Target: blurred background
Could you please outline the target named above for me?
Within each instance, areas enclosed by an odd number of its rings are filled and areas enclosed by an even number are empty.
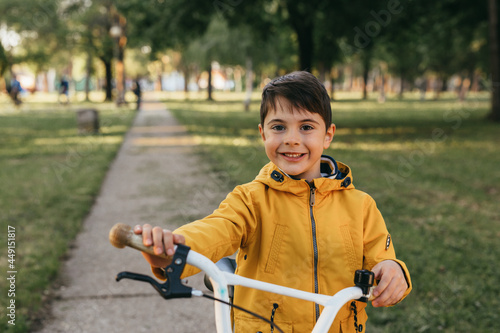
[[[105,92],[104,100],[117,99],[119,104],[137,79],[145,91],[207,91],[209,100],[213,90],[236,91],[250,91],[263,86],[269,79],[293,70],[310,70],[325,83],[333,99],[336,91],[356,91],[365,99],[370,92],[377,92],[381,103],[391,92],[403,99],[404,93],[419,90],[424,98],[427,93],[437,100],[441,93],[451,91],[462,101],[470,91],[496,91],[491,84],[499,79],[498,31],[498,3],[494,0],[475,2],[463,0],[429,1],[394,0],[312,1],[263,0],[259,1],[227,0],[202,1],[158,0],[153,1],[55,0],[42,1],[24,0],[1,0],[0,5],[0,76],[0,90],[9,90],[13,76],[17,78],[23,90],[32,93],[57,91],[68,81],[70,95],[81,92],[87,101],[93,91]],[[491,117],[498,120],[498,97],[495,97]]]

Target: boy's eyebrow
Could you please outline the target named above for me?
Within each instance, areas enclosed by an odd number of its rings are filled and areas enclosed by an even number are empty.
[[[283,121],[285,120],[278,118],[274,118],[276,119],[272,119],[266,124],[268,125],[275,122],[281,123],[285,123],[287,121]],[[315,123],[317,124],[321,124],[319,122],[313,119],[303,119],[299,121],[302,123],[306,122],[310,122]]]
[[[282,119],[276,118],[275,119],[271,119],[267,124],[268,125],[275,122],[283,123],[284,121]]]

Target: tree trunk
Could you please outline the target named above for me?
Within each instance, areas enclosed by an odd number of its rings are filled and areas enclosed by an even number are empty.
[[[105,69],[105,77],[105,101],[112,101],[112,61],[104,58],[100,58],[104,65]]]
[[[364,49],[361,55],[362,69],[363,73],[362,76],[363,80],[362,84],[363,90],[363,100],[367,100],[368,96],[367,91],[367,86],[369,73],[370,69],[370,65],[372,57],[372,49],[373,48],[369,47],[365,49]],[[373,45],[373,43],[370,44]]]
[[[236,92],[242,92],[242,74],[240,69],[239,66],[234,69],[235,93]]]
[[[468,71],[462,78],[462,83],[461,81],[460,89],[458,93],[459,100],[460,102],[464,102],[466,98],[468,92],[470,88],[471,83],[470,74]]]
[[[297,35],[299,54],[300,70],[312,71],[313,56],[314,44],[313,37],[314,21],[309,13],[302,13],[295,2],[291,1],[287,1],[287,8],[291,25]]]
[[[381,78],[380,91],[378,99],[379,104],[380,103],[385,103],[386,99],[385,84],[385,74],[383,69],[382,68],[380,72]]]
[[[310,72],[312,71],[313,53],[314,44],[313,41],[313,29],[312,25],[310,26],[305,26],[301,31],[297,31],[299,48],[299,53],[300,69]]]
[[[125,103],[125,76],[124,53],[124,49],[119,45],[118,52],[118,57],[116,60],[116,67],[115,80],[117,93],[116,100],[116,104],[119,106]]]
[[[43,84],[44,86],[43,91],[45,92],[49,92],[49,85],[48,81],[47,72],[44,72],[43,77]]]
[[[425,77],[424,77],[419,87],[420,93],[420,100],[423,101],[426,99],[426,95],[428,84],[428,79]]]
[[[434,100],[439,100],[441,94],[443,85],[443,79],[441,75],[438,75],[435,81],[434,92]]]
[[[330,87],[330,99],[331,101],[335,101],[335,77],[332,75],[330,75],[330,82],[331,86]]]
[[[498,13],[497,0],[488,0],[489,8],[489,18],[490,56],[491,78],[492,82],[491,97],[491,110],[489,117],[492,121],[500,122],[500,69],[499,46],[498,23]]]
[[[244,109],[247,113],[250,109],[251,97],[253,89],[253,62],[251,57],[247,57],[246,62],[246,95],[244,103]]]
[[[317,67],[319,74],[318,79],[323,85],[326,80],[326,71],[325,66],[323,61],[319,61]]]
[[[9,66],[9,63],[7,53],[5,49],[3,47],[1,43],[0,44],[0,77],[3,77],[3,75]]]
[[[207,99],[211,101],[213,100],[212,93],[212,67],[211,62],[210,62],[207,69],[208,73],[208,78],[207,87],[208,95]]]
[[[448,89],[448,82],[449,78],[447,74],[446,74],[442,77],[442,81],[441,92],[446,92]]]
[[[405,74],[403,70],[401,70],[400,73],[400,87],[399,94],[398,96],[400,100],[402,100],[404,95],[404,88]]]
[[[190,75],[188,66],[181,66],[184,78],[184,89],[185,99],[188,100],[189,98],[189,75]]]
[[[335,71],[334,69],[331,69],[330,74],[331,87],[329,88],[331,89],[330,94],[330,100],[333,101],[335,100],[335,85],[336,81],[342,82],[341,80],[345,79],[344,78],[344,70],[342,66]]]
[[[365,61],[363,64],[363,100],[367,100],[368,96],[367,95],[367,85],[369,70],[369,66]]]
[[[86,69],[85,88],[85,101],[89,101],[90,100],[89,96],[90,90],[90,81],[92,65],[92,55],[90,51],[91,50],[88,50],[87,55]]]

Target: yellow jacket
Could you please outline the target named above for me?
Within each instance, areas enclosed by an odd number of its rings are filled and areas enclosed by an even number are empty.
[[[235,253],[238,249],[236,274],[247,277],[310,292],[332,295],[344,288],[353,286],[354,272],[358,269],[370,269],[379,262],[390,259],[398,262],[404,270],[409,287],[404,297],[411,291],[410,275],[404,263],[396,259],[392,241],[387,246],[388,234],[384,221],[374,201],[369,195],[354,188],[350,168],[340,162],[338,169],[334,160],[324,155],[322,166],[330,177],[316,178],[311,185],[304,180],[296,180],[287,176],[272,163],[266,164],[254,181],[235,188],[212,214],[205,218],[180,227],[174,233],[185,235],[187,245],[215,262],[223,257]],[[311,332],[322,308],[310,302],[241,287],[235,287],[234,303],[269,318],[274,311],[274,321],[286,332]],[[234,318],[237,332],[271,332],[270,325],[235,309]],[[347,303],[337,315],[330,332],[354,332],[354,317]],[[357,302],[358,312],[358,324],[366,325],[365,303]],[[198,272],[193,266],[186,266],[184,276],[189,276]]]

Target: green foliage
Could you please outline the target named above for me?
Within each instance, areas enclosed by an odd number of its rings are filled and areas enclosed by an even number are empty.
[[[182,48],[192,40],[202,34],[208,25],[215,9],[211,1],[192,1],[170,0],[159,1],[153,0],[142,1],[140,0],[127,0],[125,1],[116,1],[116,5],[119,11],[126,16],[130,28],[128,32],[131,45],[138,47],[149,45],[152,49],[152,54],[169,48]]]
[[[186,74],[193,69],[207,68],[210,60],[216,60],[225,65],[244,65],[247,59],[253,61],[253,71],[264,76],[273,76],[298,69],[319,72],[321,79],[336,65],[351,64],[355,73],[359,73],[355,67],[362,67],[362,75],[366,79],[371,69],[382,67],[384,72],[411,84],[417,79],[433,76],[437,79],[436,90],[443,82],[443,89],[450,76],[458,75],[471,81],[479,75],[483,78],[490,78],[491,61],[499,62],[500,57],[489,54],[488,9],[487,2],[477,3],[466,0],[430,1],[396,0],[280,0],[231,1],[179,0],[100,0],[90,1],[80,0],[65,2],[54,0],[5,0],[0,2],[0,23],[20,34],[24,43],[13,52],[9,51],[9,62],[14,63],[26,62],[34,66],[36,72],[52,66],[60,73],[62,65],[66,67],[75,52],[97,57],[103,62],[106,74],[107,99],[111,99],[113,52],[122,58],[124,47],[139,49],[146,46],[152,51],[146,56],[155,61],[171,49],[183,54],[183,60],[178,67]],[[127,20],[123,27],[126,36],[116,51],[116,42],[109,34],[117,16]],[[0,49],[0,70],[5,70],[1,58]],[[500,24],[496,31],[500,36]]]
[[[67,32],[66,25],[63,18],[59,14],[59,8],[60,2],[56,0],[41,1],[37,0],[5,0],[0,3],[0,12],[2,12],[2,17],[0,21],[16,31],[17,33],[22,34],[22,47],[17,50],[16,58],[16,62],[26,62],[35,65],[37,71],[43,68],[49,62],[52,55],[57,52],[60,52],[68,47]]]
[[[482,95],[461,104],[447,97],[439,101],[419,102],[417,96],[406,101],[389,100],[384,104],[378,104],[374,100],[358,101],[342,99],[342,94],[338,93],[338,101],[332,104],[337,131],[328,154],[353,168],[354,186],[373,195],[385,219],[395,244],[398,256],[408,264],[415,288],[408,298],[395,307],[380,309],[369,307],[368,331],[373,332],[479,332],[500,330],[499,305],[496,260],[499,256],[500,216],[497,205],[500,198],[500,143],[498,137],[498,125],[484,122],[488,107],[488,95]],[[221,183],[229,192],[233,186],[252,180],[267,159],[257,129],[258,117],[258,100],[254,99],[250,113],[240,113],[241,106],[236,99],[217,103],[194,100],[189,102],[168,101],[167,105],[175,114],[202,143],[201,153],[220,175]]]
[[[375,48],[375,59],[388,63],[390,72],[412,79],[428,70],[445,78],[464,69],[469,70],[479,67],[485,71],[489,68],[487,52],[487,6],[464,0],[436,1],[425,0],[416,2],[411,0],[393,1],[372,0],[338,1],[318,0],[310,1],[227,1],[135,0],[113,1],[106,0],[69,2],[29,0],[5,0],[0,3],[1,21],[22,35],[25,40],[19,60],[34,63],[39,68],[43,68],[55,53],[68,52],[74,48],[90,53],[109,63],[113,54],[113,42],[109,34],[112,19],[109,12],[115,7],[126,19],[127,47],[138,48],[150,45],[152,59],[168,48],[186,52],[186,58],[200,61],[215,58],[222,63],[243,65],[247,56],[251,56],[259,69],[276,66],[276,73],[281,69],[290,70],[300,68],[328,70],[336,63],[348,61],[360,55],[367,59],[373,56],[362,55],[370,48]],[[229,25],[225,27],[225,19]]]
[[[5,278],[0,281],[0,291],[3,296],[0,300],[1,309],[0,328],[1,332],[26,332],[35,325],[37,313],[47,292],[57,275],[63,258],[79,230],[83,219],[92,205],[108,167],[115,155],[125,132],[131,122],[133,112],[124,110],[116,110],[108,105],[100,107],[100,118],[102,133],[95,136],[82,136],[77,134],[75,113],[52,104],[33,104],[29,107],[37,111],[31,111],[1,114],[0,131],[2,135],[0,139],[0,183],[3,189],[0,199],[0,242],[6,246],[8,225],[16,229],[16,245],[15,268],[18,272],[16,276],[16,326],[8,325],[5,311],[10,298],[6,297],[8,286]],[[3,254],[0,265],[1,272],[7,272],[7,257]]]

